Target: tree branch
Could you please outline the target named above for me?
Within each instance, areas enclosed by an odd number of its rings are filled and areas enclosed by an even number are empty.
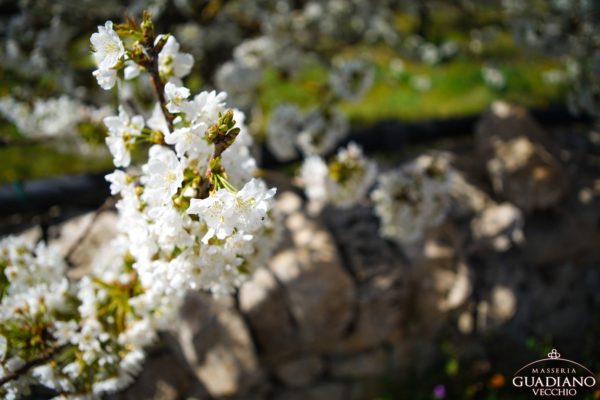
[[[169,131],[173,132],[173,124],[174,116],[167,110],[165,97],[164,94],[164,84],[160,78],[159,65],[158,61],[159,57],[159,53],[154,43],[155,39],[154,35],[147,37],[144,41],[144,48],[148,58],[145,67],[150,76],[151,81],[158,98],[161,109],[168,125]]]
[[[31,369],[35,367],[43,364],[51,359],[67,347],[65,344],[60,346],[51,348],[25,363],[24,365],[18,368],[14,371],[0,378],[0,386],[2,386],[8,382],[18,379],[22,375],[26,373]]]
[[[101,214],[111,208],[115,205],[115,197],[108,197],[100,207],[95,210],[91,220],[77,238],[71,245],[67,251],[64,258],[67,260],[68,264],[72,266],[72,262],[71,258],[75,252],[80,246],[90,233],[93,226]]]

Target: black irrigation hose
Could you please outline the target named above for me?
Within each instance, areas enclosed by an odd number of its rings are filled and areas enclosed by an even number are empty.
[[[23,182],[16,182],[0,187],[0,218],[19,213],[41,213],[45,212],[54,206],[73,208],[85,208],[92,209],[100,206],[109,195],[109,187],[104,178],[106,173],[92,174],[66,176]]]
[[[0,218],[20,213],[34,214],[44,213],[54,206],[81,209],[93,209],[99,207],[109,195],[108,183],[104,179],[105,173],[72,176],[66,176],[11,184],[0,187]],[[450,138],[472,134],[479,115],[456,118],[405,123],[395,120],[382,121],[369,127],[353,130],[345,142],[354,141],[361,145],[366,152],[377,150],[397,151],[409,144],[420,143],[445,138]],[[550,125],[580,122],[590,122],[587,118],[572,116],[564,106],[554,106],[541,110],[531,110],[532,116],[544,125]],[[283,163],[275,159],[265,146],[263,146],[261,167],[272,169],[288,165],[299,160]]]
[[[469,116],[413,122],[404,122],[397,120],[384,120],[367,127],[352,130],[342,144],[343,145],[353,141],[362,146],[365,152],[370,152],[379,150],[396,151],[403,149],[406,145],[470,135],[474,133],[476,123],[480,119],[481,114]],[[555,105],[540,109],[533,109],[529,111],[533,118],[543,125],[549,126],[554,125],[581,122],[592,122],[589,118],[582,116],[573,116],[564,105]],[[283,163],[277,160],[267,147],[263,146],[261,165],[266,168],[272,168],[284,165],[288,165],[300,161],[296,159]]]

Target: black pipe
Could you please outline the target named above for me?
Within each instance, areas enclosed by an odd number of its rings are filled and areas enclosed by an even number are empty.
[[[42,214],[54,206],[73,209],[88,210],[99,207],[109,195],[109,186],[104,177],[106,173],[51,178],[11,184],[0,187],[0,218],[16,214]],[[352,130],[341,146],[355,140],[367,152],[378,150],[393,151],[402,150],[406,145],[474,134],[475,123],[480,119],[480,114],[476,115],[439,120],[433,120],[407,123],[396,120],[385,120],[371,126]],[[573,116],[564,106],[553,106],[545,109],[530,111],[532,117],[544,125],[551,125],[581,122],[591,122],[589,118]],[[274,169],[300,161],[299,159],[281,163],[270,153],[267,147],[262,145],[261,167]]]
[[[19,213],[43,213],[55,206],[89,209],[99,207],[109,195],[109,186],[104,177],[106,173],[66,176],[22,182],[15,182],[0,187],[0,218]]]
[[[412,122],[404,122],[397,120],[383,120],[370,126],[354,129],[350,133],[340,145],[344,145],[352,141],[362,146],[365,152],[381,150],[388,151],[398,151],[404,149],[407,145],[470,135],[474,134],[476,122],[481,118],[481,114],[460,117]],[[529,111],[531,116],[543,126],[576,123],[591,123],[591,118],[584,116],[576,116],[570,113],[564,105],[555,105],[540,109],[533,109]],[[266,168],[272,168],[299,162],[299,158],[286,162],[281,162],[263,145],[261,165]]]

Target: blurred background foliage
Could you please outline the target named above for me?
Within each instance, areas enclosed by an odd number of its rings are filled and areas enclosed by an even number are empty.
[[[565,68],[563,59],[525,50],[515,43],[507,16],[494,4],[473,7],[467,15],[461,7],[446,2],[436,2],[429,8],[426,26],[421,26],[418,13],[409,7],[394,8],[394,23],[399,39],[398,44],[366,43],[333,45],[334,53],[340,56],[366,58],[373,62],[375,69],[374,85],[359,102],[340,105],[354,127],[366,126],[385,119],[412,121],[448,118],[476,114],[482,111],[494,100],[503,99],[529,107],[543,107],[564,102],[569,85],[566,79],[561,79]],[[109,157],[104,153],[83,155],[78,151],[56,150],[40,143],[0,147],[0,181],[7,182],[65,174],[102,171],[111,168]],[[261,114],[256,120],[254,133],[263,137],[270,114],[280,103],[290,102],[306,108],[319,102],[321,90],[328,80],[328,71],[318,63],[307,63],[292,80],[273,68],[267,69],[257,88]],[[93,62],[89,50],[89,35],[101,21],[83,13],[79,19],[76,32],[68,35],[63,63],[76,73],[72,86],[94,87],[92,74]],[[61,91],[57,84],[59,68],[31,76],[23,71],[5,65],[0,68],[0,96],[36,93],[40,97],[55,95]],[[452,48],[452,56],[427,62],[415,55],[423,44],[415,43],[415,38],[441,48],[445,45]],[[194,91],[211,85],[199,69],[206,69],[206,60],[197,60],[196,70],[185,83]],[[0,138],[10,141],[17,140],[20,134],[9,121],[2,119],[0,123]],[[204,2],[200,18],[216,18],[223,5],[218,1]],[[503,82],[495,86],[486,81],[482,70],[490,66],[502,75]],[[167,6],[160,16],[159,26],[167,32],[172,22],[181,22],[181,15],[171,22]],[[18,12],[12,1],[3,4],[5,15]],[[138,3],[133,2],[128,10],[141,8]],[[75,9],[86,6],[82,3],[71,5]],[[226,49],[224,58],[231,56],[231,49]],[[424,37],[414,36],[422,30]],[[108,97],[103,93],[98,102]],[[551,82],[552,74],[559,77]],[[44,8],[42,2],[35,7]]]

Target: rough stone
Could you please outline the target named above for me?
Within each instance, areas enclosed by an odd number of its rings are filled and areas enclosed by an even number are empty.
[[[458,226],[449,223],[431,232],[426,238],[422,257],[416,260],[412,277],[412,300],[410,308],[412,325],[411,332],[403,332],[410,336],[420,336],[421,339],[434,341],[436,336],[449,322],[452,315],[457,314],[468,304],[473,291],[472,277],[468,265],[460,258],[461,244]]]
[[[290,191],[285,191],[277,196],[276,202],[276,206],[278,210],[282,212],[283,214],[288,215],[301,210],[302,206],[302,199],[296,194]]]
[[[385,374],[389,367],[389,358],[385,351],[381,349],[377,349],[359,354],[344,355],[330,357],[330,373],[336,378],[346,378],[353,379],[377,376]]]
[[[397,247],[391,242],[384,240],[379,233],[379,222],[370,207],[356,206],[349,209],[339,209],[332,207],[326,207],[321,215],[328,227],[332,231],[345,263],[355,278],[359,283],[386,272],[396,269],[406,269],[406,263],[403,255]]]
[[[480,241],[484,244],[498,251],[507,251],[513,244],[519,244],[523,242],[524,238],[522,229],[524,224],[524,220],[521,211],[509,203],[504,203],[497,205],[492,205],[487,208],[471,222],[471,228],[475,239]]]
[[[295,247],[282,250],[271,259],[268,266],[285,290],[289,308],[298,332],[302,348],[324,348],[339,339],[351,320],[354,295],[354,288],[352,280],[344,270],[336,248],[330,235],[323,226],[300,212],[296,212],[287,217],[285,223],[291,234]]]
[[[499,285],[493,288],[491,295],[491,312],[494,318],[498,321],[505,322],[511,319],[514,315],[516,313],[517,303],[514,291],[507,287]]]
[[[260,384],[263,376],[249,332],[242,318],[234,308],[233,299],[229,297],[215,299],[205,293],[191,292],[187,294],[180,315],[180,321],[174,332],[179,341],[186,359],[203,385],[213,397],[239,395]]]
[[[292,348],[291,344],[298,342],[298,335],[290,312],[287,306],[287,300],[284,288],[278,283],[270,270],[266,268],[261,268],[255,272],[251,279],[242,285],[239,295],[240,309],[245,315],[254,333],[257,342],[256,344],[264,357],[270,360],[276,360],[282,357]],[[277,257],[286,256],[280,253]]]
[[[300,390],[295,389],[293,390],[285,390],[278,393],[274,396],[274,400],[347,400],[349,389],[346,385],[339,383],[321,383],[311,388]]]
[[[97,215],[94,211],[72,219],[56,227],[55,237],[51,238],[50,244],[57,247],[64,256],[73,249],[69,259],[77,268],[69,270],[69,275],[73,278],[78,278],[88,273],[94,261],[98,256],[98,249],[106,245],[116,236],[117,232],[118,215],[114,212],[106,211]]]
[[[552,207],[560,201],[566,192],[567,186],[567,176],[561,163],[550,151],[546,132],[529,116],[525,109],[509,105],[505,103],[494,103],[490,109],[483,116],[477,127],[478,152],[487,165],[487,170],[495,191],[506,199],[527,212],[537,209],[546,209]]]
[[[282,382],[291,387],[304,387],[316,381],[322,372],[323,368],[323,364],[320,358],[316,356],[305,356],[282,364],[277,367],[275,372],[277,376]]]
[[[400,336],[408,302],[408,294],[406,290],[406,275],[400,270],[394,270],[375,277],[368,282],[358,287],[356,296],[355,311],[353,322],[343,339],[330,348],[330,353],[357,352],[372,348],[383,343],[396,341]]]
[[[357,206],[349,209],[336,209],[328,206],[321,215],[332,232],[345,264],[357,283],[354,321],[343,339],[332,348],[333,352],[360,351],[375,347],[385,341],[391,341],[398,337],[405,313],[404,306],[408,303],[410,274],[407,262],[401,251],[392,243],[381,238],[378,231],[378,221],[370,208]]]

